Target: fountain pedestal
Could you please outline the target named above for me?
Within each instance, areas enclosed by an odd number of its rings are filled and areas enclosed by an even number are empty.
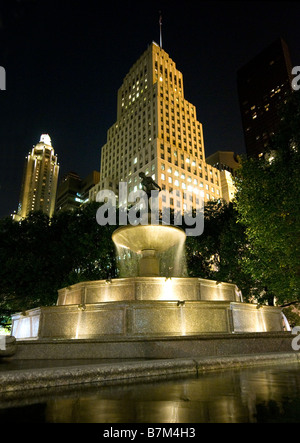
[[[141,251],[141,257],[139,261],[139,274],[140,276],[151,277],[159,277],[160,273],[159,259],[156,255],[156,251],[152,249],[146,249]]]

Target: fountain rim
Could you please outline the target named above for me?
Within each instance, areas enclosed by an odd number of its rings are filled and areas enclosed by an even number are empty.
[[[156,224],[151,224],[141,225],[142,224],[134,226],[135,225],[127,225],[118,227],[112,234],[112,239],[115,245],[117,246],[121,246],[134,251],[136,249],[133,249],[126,245],[122,244],[120,244],[117,239],[116,241],[116,236],[124,231],[129,231],[133,229],[138,230],[143,230],[146,228],[150,227],[155,230],[157,230],[156,229],[160,231],[165,229],[172,232],[176,232],[180,235],[179,236],[178,240],[172,244],[169,248],[165,248],[162,250],[166,250],[178,244],[182,241],[186,239],[186,234],[183,229],[177,226],[170,225]],[[153,249],[157,249],[155,248],[149,248],[148,246],[144,246],[146,247],[138,251]]]

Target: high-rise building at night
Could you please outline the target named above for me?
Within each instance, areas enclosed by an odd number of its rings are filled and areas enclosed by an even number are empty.
[[[77,208],[86,203],[89,199],[89,190],[99,182],[100,176],[99,171],[92,171],[85,179],[81,179],[77,173],[73,172],[69,172],[63,176],[58,186],[57,191],[56,207],[56,211],[67,210],[73,210]]]
[[[153,42],[132,67],[124,79],[123,83],[118,92],[117,107],[117,121],[108,130],[106,143],[103,147],[101,153],[101,161],[100,182],[90,192],[90,199],[95,200],[98,191],[104,189],[113,189],[118,196],[118,184],[123,181],[128,183],[128,193],[141,189],[140,171],[152,177],[161,188],[173,193],[169,206],[175,210],[181,207],[184,192],[186,202],[188,193],[189,207],[195,207],[200,197],[206,200],[222,198],[219,170],[206,163],[202,125],[197,119],[195,106],[185,99],[182,73],[176,68],[176,64],[162,48]],[[161,207],[165,204],[163,199]]]
[[[59,166],[57,162],[57,157],[51,144],[51,140],[48,134],[42,134],[39,143],[33,147],[26,158],[24,169],[20,198],[17,214],[14,217],[15,220],[26,218],[31,211],[41,211],[51,217],[53,214],[55,207],[57,184],[59,170]]]
[[[243,127],[247,156],[258,156],[265,151],[273,134],[277,131],[280,120],[278,110],[285,102],[288,96],[292,91],[292,66],[288,47],[284,40],[280,38],[255,57],[238,71],[237,78],[238,93]]]
[[[82,181],[78,174],[74,172],[69,172],[63,176],[58,186],[57,190],[56,207],[56,211],[65,210],[73,210],[79,207],[82,203],[80,191],[81,191],[81,187]]]

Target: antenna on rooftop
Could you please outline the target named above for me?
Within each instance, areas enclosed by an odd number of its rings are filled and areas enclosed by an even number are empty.
[[[160,34],[160,48],[162,48],[162,15],[160,10],[159,13],[159,18]]]

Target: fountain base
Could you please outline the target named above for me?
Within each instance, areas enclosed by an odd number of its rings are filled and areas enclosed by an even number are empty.
[[[249,353],[287,351],[291,345],[290,333],[285,332],[281,308],[242,303],[234,285],[196,278],[185,278],[137,277],[102,281],[83,282],[60,290],[56,306],[35,308],[12,316],[12,335],[17,339],[17,350],[13,359],[102,359],[165,358],[178,358],[214,355],[225,355]]]
[[[266,306],[259,307],[255,304],[241,303],[235,285],[196,278],[176,278],[168,279],[157,277],[139,277],[103,281],[82,282],[59,291],[57,306],[36,308],[12,316],[12,335],[18,339],[85,339],[184,336],[217,333],[279,332],[284,330],[281,308]]]

